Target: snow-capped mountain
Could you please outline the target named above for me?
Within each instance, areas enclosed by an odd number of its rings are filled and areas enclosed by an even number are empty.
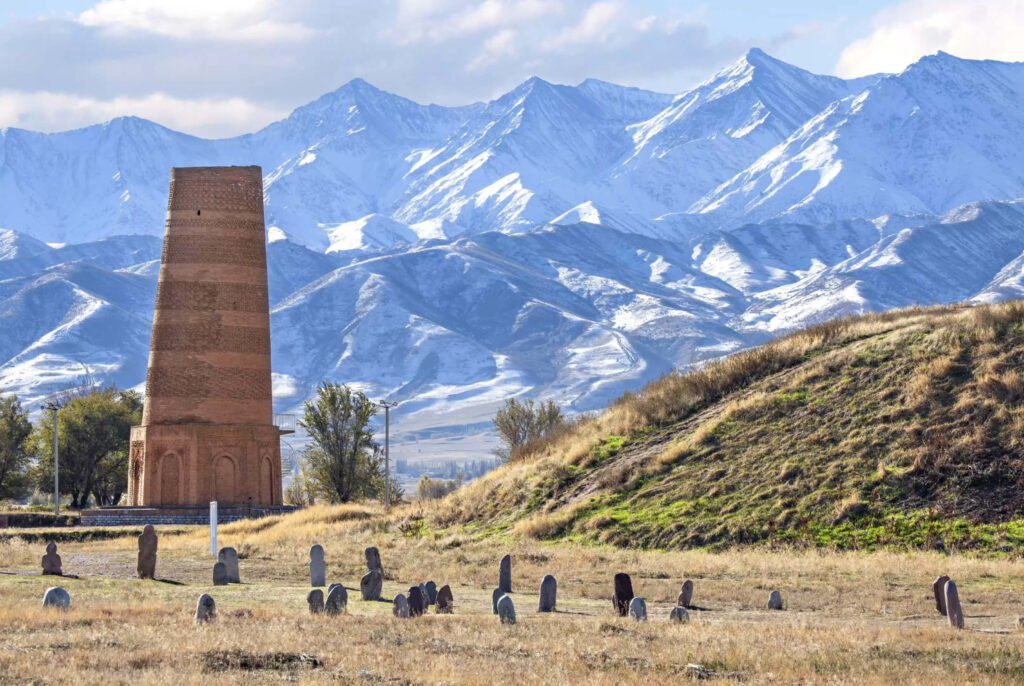
[[[553,397],[577,410],[592,409],[670,369],[712,358],[836,315],[910,305],[1024,297],[1024,145],[1024,64],[962,60],[943,54],[922,59],[901,73],[848,81],[811,74],[756,50],[689,91],[671,96],[591,80],[569,87],[532,79],[493,101],[454,108],[418,104],[356,79],[258,132],[227,140],[202,140],[132,117],[57,135],[0,129],[0,298],[0,392],[16,392],[32,405],[88,374],[102,381],[133,387],[143,383],[170,166],[259,163],[264,169],[276,406],[281,411],[296,410],[323,378],[351,383],[373,394],[402,400],[402,434],[423,439],[485,426],[496,405],[511,395]]]

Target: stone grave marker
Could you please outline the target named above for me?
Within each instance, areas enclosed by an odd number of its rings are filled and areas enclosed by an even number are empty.
[[[380,570],[374,569],[367,572],[360,580],[360,590],[363,601],[376,601],[381,598],[383,578]]]
[[[947,615],[945,600],[945,585],[949,578],[948,576],[942,575],[935,579],[932,586],[937,611],[943,616]]]
[[[671,610],[669,618],[670,622],[677,623],[689,623],[689,613],[685,607],[677,606]]]
[[[685,608],[689,608],[691,606],[693,593],[693,581],[687,578],[683,583],[677,600],[677,606]]]
[[[153,525],[146,525],[142,533],[138,538],[138,547],[137,574],[140,579],[154,579],[157,559],[157,555],[158,539]]]
[[[378,548],[371,546],[365,549],[364,553],[368,571],[376,570],[383,573],[383,571],[380,554]]]
[[[557,594],[557,583],[556,579],[553,575],[549,574],[543,577],[540,587],[538,611],[544,613],[554,612],[556,608]]]
[[[42,603],[44,607],[53,607],[62,610],[66,610],[70,609],[71,599],[70,595],[63,587],[50,587],[45,591]]]
[[[769,610],[783,610],[783,602],[781,594],[778,590],[771,590],[767,606]]]
[[[228,585],[229,581],[226,565],[223,562],[219,561],[213,565],[213,585],[220,586]]]
[[[410,617],[410,610],[408,602],[406,598],[402,593],[395,596],[393,603],[393,615],[398,618],[407,619]]]
[[[950,626],[959,629],[964,629],[964,616],[961,605],[956,584],[953,580],[948,580],[945,584],[944,593],[947,618]]]
[[[509,595],[502,595],[497,603],[497,613],[502,624],[507,624],[512,625],[516,624],[516,615],[514,603],[512,599]]]
[[[347,612],[347,604],[348,600],[347,591],[343,585],[339,584],[333,584],[328,592],[324,607],[325,612],[330,615],[337,615]]]
[[[199,598],[197,604],[194,617],[195,623],[202,624],[214,621],[216,617],[216,605],[214,599],[209,594],[202,594]]]
[[[418,617],[424,614],[426,606],[426,600],[423,592],[421,586],[412,586],[409,590],[408,600],[409,612],[411,617]]]
[[[432,580],[428,580],[424,586],[426,594],[427,605],[435,605],[437,596],[437,584]]]
[[[322,589],[312,589],[307,595],[307,601],[308,609],[311,614],[318,614],[324,612],[324,595]]]
[[[436,612],[443,614],[453,614],[454,608],[453,595],[449,585],[446,584],[439,589],[436,599]]]
[[[636,621],[647,621],[647,610],[645,600],[640,597],[634,597],[631,601],[629,607],[629,616]]]
[[[239,560],[237,552],[233,547],[225,547],[220,549],[218,556],[218,560],[224,563],[227,573],[228,583],[241,583],[239,571]]]
[[[496,587],[492,592],[492,614],[498,614],[497,605],[498,601],[504,594],[500,587]]]
[[[309,556],[310,582],[312,587],[321,587],[326,585],[326,566],[324,549],[321,545],[315,544],[310,549]]]
[[[57,553],[57,545],[51,540],[46,547],[46,552],[42,559],[42,575],[53,575],[62,576],[62,563],[61,558]]]
[[[623,573],[617,573],[614,578],[614,583],[613,604],[619,616],[627,616],[630,603],[634,596],[631,580],[629,574]]]
[[[501,560],[499,566],[499,581],[498,586],[505,594],[512,593],[512,560],[511,555],[506,554]]]

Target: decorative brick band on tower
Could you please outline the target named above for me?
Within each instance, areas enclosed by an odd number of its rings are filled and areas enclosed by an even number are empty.
[[[173,168],[149,359],[142,425],[132,429],[129,475],[129,504],[136,506],[201,505],[213,500],[229,504],[281,505],[280,432],[273,426],[269,313],[262,179],[260,167]]]

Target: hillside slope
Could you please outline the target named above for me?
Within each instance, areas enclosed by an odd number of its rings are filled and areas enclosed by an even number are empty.
[[[1024,503],[1024,372],[1024,303],[1012,302],[994,306],[915,309],[834,321],[723,360],[691,374],[666,376],[635,395],[626,395],[601,416],[538,449],[532,457],[498,470],[444,500],[434,515],[436,526],[460,525],[482,532],[511,531],[540,538],[564,538],[629,546],[673,548],[758,543],[798,543],[848,548],[884,546],[945,549],[966,548],[1019,552],[1024,541],[1024,521],[1017,519]]]

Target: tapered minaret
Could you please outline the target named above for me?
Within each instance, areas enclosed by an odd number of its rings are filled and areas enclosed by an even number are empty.
[[[129,469],[129,504],[139,506],[205,505],[212,500],[228,504],[281,505],[280,433],[273,423],[269,313],[261,168],[252,167],[174,168],[171,173],[169,201],[148,366],[143,424],[133,428]]]

